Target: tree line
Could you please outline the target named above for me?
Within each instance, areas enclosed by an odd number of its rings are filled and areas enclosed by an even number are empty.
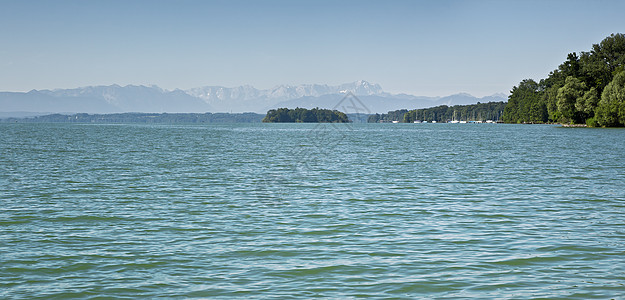
[[[418,109],[408,111],[406,109],[390,111],[386,114],[378,114],[370,115],[368,119],[369,123],[387,122],[398,121],[398,122],[411,123],[415,121],[440,122],[448,122],[453,120],[476,121],[487,121],[485,120],[499,121],[506,106],[506,102],[490,102],[486,103],[480,103],[469,105],[459,105],[451,106],[443,105],[430,108]]]
[[[403,115],[409,111],[406,109],[400,109],[402,110],[389,111],[388,113],[384,114],[378,114],[378,113],[370,115],[367,120],[368,124],[369,123],[390,122],[403,120]]]
[[[569,53],[566,60],[555,70],[549,73],[548,77],[537,82],[532,79],[526,79],[520,82],[518,86],[513,87],[503,114],[503,120],[507,123],[550,123],[585,124],[592,127],[610,127],[625,126],[625,35],[620,33],[610,35],[598,44],[594,44],[589,52]]]
[[[425,121],[430,122],[434,121],[439,122],[448,122],[452,120],[477,121],[485,121],[487,120],[498,121],[503,113],[506,103],[504,102],[489,102],[487,103],[480,103],[469,105],[463,105],[449,106],[443,105],[431,108],[411,110],[404,114],[402,122],[411,123],[415,121]]]
[[[349,119],[345,113],[335,110],[314,108],[312,109],[298,108],[292,109],[284,108],[270,109],[262,120],[262,122],[269,123],[345,123],[350,122]]]

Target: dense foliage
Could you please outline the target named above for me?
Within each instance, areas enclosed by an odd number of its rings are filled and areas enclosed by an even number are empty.
[[[61,123],[249,123],[260,122],[264,115],[253,113],[239,113],[235,114],[227,113],[128,113],[106,114],[91,114],[81,113],[72,115],[56,114],[24,118],[14,118],[0,119],[0,121],[7,122],[38,122]]]
[[[269,110],[266,115],[262,120],[262,122],[271,123],[345,123],[350,121],[345,113],[336,110],[322,109],[316,108],[312,109],[298,108],[294,109],[282,108]]]
[[[399,121],[403,120],[403,115],[409,111],[406,109],[400,109],[402,110],[390,111],[386,114],[377,114],[377,113],[369,116],[367,120],[368,123],[391,122],[394,121]]]
[[[443,105],[431,108],[419,109],[409,111],[404,109],[401,110],[391,111],[386,114],[377,114],[369,116],[368,122],[370,123],[400,121],[399,122],[411,123],[415,121],[440,122],[448,122],[454,120],[477,121],[482,121],[489,120],[498,121],[503,113],[506,102],[490,102],[488,103],[481,103],[470,105],[461,105],[449,106]]]
[[[619,33],[610,35],[598,44],[594,44],[590,52],[572,53],[568,54],[566,61],[548,75],[548,77],[537,82],[531,79],[526,79],[512,89],[507,105],[504,111],[503,120],[509,123],[542,123],[553,122],[577,124],[586,124],[590,126],[625,126],[625,35]]]
[[[448,106],[444,105],[431,108],[412,110],[404,114],[403,118],[399,121],[410,123],[417,121],[425,121],[430,122],[434,121],[439,122],[448,122],[453,120],[476,121],[484,121],[488,120],[497,121],[501,118],[506,102],[488,102],[469,105],[462,105]]]

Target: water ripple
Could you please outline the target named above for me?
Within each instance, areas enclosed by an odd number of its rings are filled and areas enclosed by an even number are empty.
[[[485,298],[616,299],[625,296],[625,155],[625,130],[562,130],[553,126],[473,126],[394,124],[353,124],[351,128],[303,124],[152,125],[0,124],[0,201],[0,299],[103,298],[285,298]]]

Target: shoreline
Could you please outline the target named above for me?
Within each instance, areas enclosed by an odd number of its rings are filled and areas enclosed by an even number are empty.
[[[562,124],[561,123],[562,127],[571,128],[584,128],[589,127],[585,124]]]

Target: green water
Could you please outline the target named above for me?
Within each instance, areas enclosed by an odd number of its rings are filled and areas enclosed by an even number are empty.
[[[115,298],[313,298],[505,298],[617,299],[625,297],[625,130],[564,128],[554,126],[482,124],[269,124],[178,125],[4,124],[0,125],[0,299]]]

